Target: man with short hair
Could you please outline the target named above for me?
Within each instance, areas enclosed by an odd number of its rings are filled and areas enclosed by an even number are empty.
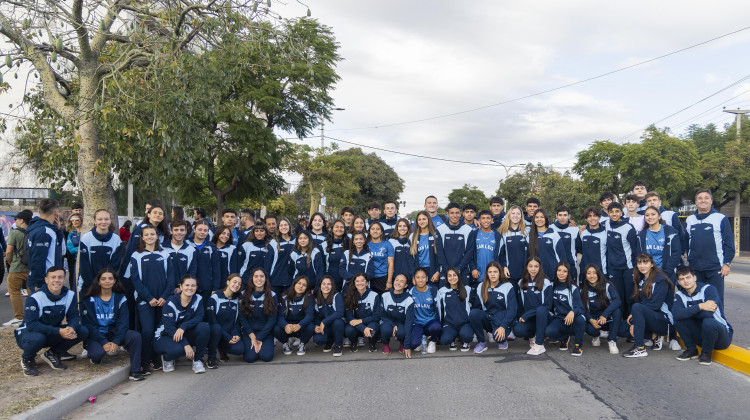
[[[438,209],[438,202],[436,197],[432,195],[426,197],[424,207],[432,219],[435,229],[446,222],[445,218],[437,213]]]
[[[607,242],[608,236],[605,225],[600,222],[600,209],[593,207],[589,207],[584,212],[584,217],[587,223],[585,227],[580,230],[576,243],[576,252],[581,254],[581,260],[580,264],[581,270],[579,277],[579,285],[585,281],[585,267],[590,264],[594,264],[601,269],[604,275],[607,275]]]
[[[345,227],[345,231],[349,232],[348,231],[352,224],[355,214],[353,208],[349,207],[343,207],[342,210],[341,215],[343,222],[344,220]]]
[[[599,202],[601,207],[600,214],[600,222],[602,225],[606,225],[606,223],[609,219],[608,212],[609,205],[614,201],[614,195],[610,192],[604,192],[600,194]]]
[[[240,226],[238,234],[239,243],[243,242],[252,229],[255,223],[255,212],[250,209],[241,209],[240,214]]]
[[[43,286],[45,274],[51,266],[63,266],[62,253],[64,239],[56,224],[59,214],[58,210],[59,204],[56,199],[42,199],[39,205],[39,216],[32,219],[27,230],[29,273],[27,280],[29,290],[34,291],[38,290]]]
[[[713,208],[713,200],[711,191],[707,189],[702,189],[697,191],[695,199],[697,212],[687,218],[688,250],[688,261],[694,272],[699,282],[712,285],[717,289],[720,299],[724,302],[724,277],[731,273],[730,265],[735,255],[734,234],[726,216]]]
[[[504,210],[504,202],[502,198],[495,196],[490,199],[490,210],[492,217],[492,222],[491,228],[494,232],[498,229],[504,220],[506,214]]]
[[[7,247],[5,255],[6,264],[9,265],[8,284],[8,289],[10,294],[11,304],[14,314],[14,318],[3,324],[7,326],[21,323],[23,319],[24,309],[21,292],[22,287],[28,276],[28,266],[23,263],[22,256],[27,233],[26,229],[33,215],[30,210],[23,210],[15,216],[16,229],[11,231],[7,239]]]
[[[643,214],[646,208],[646,202],[645,197],[648,191],[647,184],[643,181],[640,180],[633,183],[631,189],[631,194],[637,198],[638,202],[638,210],[637,208],[638,213]]]
[[[394,230],[395,230],[398,219],[397,212],[397,207],[395,201],[389,200],[384,203],[384,215],[380,221],[380,222],[383,227],[384,231],[383,237],[387,239]]]
[[[623,317],[628,318],[630,305],[633,301],[632,295],[634,288],[632,271],[634,267],[637,247],[637,238],[634,227],[622,219],[623,211],[623,205],[617,202],[612,202],[609,206],[610,221],[607,227],[607,267],[608,277],[622,297],[623,309]]]
[[[468,203],[463,206],[462,211],[462,216],[460,220],[463,223],[471,227],[472,231],[475,231],[479,229],[479,222],[475,219],[478,209],[474,204]]]
[[[437,229],[439,235],[436,239],[436,244],[437,258],[441,275],[439,287],[445,286],[445,276],[448,269],[453,268],[458,269],[465,284],[476,288],[479,283],[477,279],[471,279],[468,267],[470,258],[472,257],[471,246],[475,233],[469,226],[460,223],[461,210],[459,204],[451,202],[446,208],[448,215],[448,223],[440,225]]]
[[[14,332],[17,344],[23,351],[21,364],[25,376],[35,376],[39,375],[35,359],[38,352],[44,348],[49,347],[47,351],[42,354],[42,360],[49,364],[54,370],[63,370],[67,368],[62,362],[61,355],[66,354],[69,349],[88,336],[88,330],[80,324],[76,297],[75,293],[64,286],[65,280],[65,272],[62,266],[55,265],[46,270],[44,281],[44,285],[37,291],[27,298],[26,302],[23,322]]]
[[[76,202],[71,205],[71,210],[72,214],[77,214],[82,215],[83,213],[83,205],[79,203]]]
[[[571,270],[571,277],[575,283],[578,281],[577,259],[576,250],[576,242],[579,232],[579,228],[574,225],[571,221],[571,211],[569,207],[565,206],[561,206],[556,209],[556,221],[549,227],[553,230],[556,231],[561,238],[566,255],[564,256],[559,256],[561,261],[565,260],[570,264]]]
[[[188,275],[195,277],[197,273],[197,267],[196,263],[197,259],[197,248],[190,242],[185,240],[187,233],[188,222],[183,220],[174,220],[170,227],[171,238],[166,238],[161,245],[163,249],[170,253],[174,269],[175,279],[178,283],[183,276]]]
[[[368,231],[371,224],[376,221],[381,222],[380,218],[381,212],[381,207],[380,203],[376,202],[371,202],[368,206],[367,212],[370,217],[370,219],[366,221],[366,228]]]
[[[535,197],[531,197],[526,200],[525,212],[524,217],[528,226],[534,226],[533,220],[533,216],[536,211],[541,207],[541,203],[539,199]]]
[[[276,231],[278,223],[278,219],[276,215],[272,214],[269,214],[265,216],[264,220],[266,227],[268,231],[269,238],[268,239],[274,238],[276,235]]]
[[[498,255],[502,238],[497,229],[492,229],[493,217],[492,213],[487,210],[482,210],[479,214],[479,220],[480,228],[474,232],[475,241],[468,244],[471,249],[472,255],[469,261],[469,268],[471,276],[475,281],[480,282],[483,280],[486,268],[490,261],[498,261]]]
[[[714,286],[697,282],[691,267],[687,266],[682,266],[677,268],[678,285],[671,310],[674,318],[675,327],[686,347],[685,351],[677,357],[677,360],[686,361],[697,357],[702,365],[711,365],[713,350],[722,350],[728,348],[731,344],[733,336],[733,330],[726,318],[724,312],[723,302]],[[698,353],[697,346],[701,346],[701,354]]]
[[[624,199],[625,203],[625,208],[626,212],[624,216],[627,220],[635,229],[637,234],[644,229],[645,221],[644,215],[645,211],[645,207],[644,206],[643,211],[639,211],[639,204],[641,200],[633,194],[627,194]]]
[[[222,212],[221,217],[222,225],[229,227],[231,235],[232,235],[234,243],[238,243],[238,233],[236,228],[237,222],[237,214],[235,210],[231,209],[226,209]]]

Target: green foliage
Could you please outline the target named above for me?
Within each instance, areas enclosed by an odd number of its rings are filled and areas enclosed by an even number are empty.
[[[398,175],[393,168],[374,153],[365,153],[359,148],[352,148],[336,152],[333,154],[346,158],[350,163],[354,176],[349,181],[354,183],[356,190],[351,201],[345,204],[351,206],[357,214],[366,214],[367,207],[371,202],[376,201],[382,204],[387,200],[397,201],[404,188],[404,181]]]
[[[587,186],[583,181],[573,178],[569,172],[561,173],[538,164],[535,166],[529,162],[522,172],[516,173],[501,181],[496,195],[506,199],[506,209],[515,204],[524,208],[527,197],[536,197],[541,201],[542,207],[552,215],[560,205],[565,205],[571,208],[573,218],[580,218],[585,208],[596,204],[599,195],[587,191]]]
[[[299,209],[294,200],[293,194],[284,194],[270,201],[267,206],[268,213],[274,214],[281,217],[285,217],[291,220],[296,220],[300,213]]]
[[[448,195],[449,202],[454,202],[463,207],[466,204],[474,204],[480,210],[489,210],[489,198],[487,198],[484,192],[478,189],[478,187],[469,184],[465,184],[460,188],[453,189]]]

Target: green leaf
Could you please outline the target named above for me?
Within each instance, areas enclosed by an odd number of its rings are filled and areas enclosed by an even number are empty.
[[[308,7],[307,12],[307,17],[310,17],[311,15],[311,11]]]
[[[5,65],[9,68],[13,67],[12,66],[12,58],[10,54],[7,54],[5,60]]]
[[[58,37],[55,42],[55,49],[59,52],[63,50],[63,42],[61,38],[59,37]]]

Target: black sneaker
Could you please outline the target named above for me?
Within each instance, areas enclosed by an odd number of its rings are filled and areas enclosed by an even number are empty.
[[[455,351],[459,349],[458,348],[455,342],[451,342],[449,346],[449,350],[451,351]]]
[[[147,377],[139,372],[131,372],[129,376],[129,380],[136,381],[142,381]]]
[[[206,367],[209,369],[216,369],[219,367],[216,359],[214,358],[211,358],[207,359]]]
[[[358,346],[356,341],[350,345],[350,351],[353,353],[358,351]]]
[[[162,369],[162,365],[161,360],[154,360],[156,361],[151,361],[148,366],[149,369],[155,371],[160,370]]]
[[[220,350],[219,351],[219,360],[223,362],[227,362],[229,361],[229,357],[226,351]]]
[[[581,356],[582,354],[582,350],[580,345],[575,343],[574,348],[571,352],[571,355],[574,356]]]
[[[461,350],[463,352],[467,352],[471,349],[470,344],[471,343],[462,343]]]
[[[43,361],[50,365],[54,370],[63,370],[67,369],[67,366],[63,364],[58,355],[51,350],[47,350],[47,351],[43,353],[41,357]]]
[[[369,351],[372,352],[376,352],[377,350],[377,342],[375,341],[370,341],[369,344]]]
[[[331,352],[331,351],[333,347],[333,343],[326,343],[323,349],[323,352]]]
[[[66,352],[61,353],[58,355],[60,360],[63,361],[67,361],[74,360],[78,357],[77,356],[66,351]]]
[[[21,365],[25,376],[38,376],[39,372],[34,358],[27,359],[22,357]]]
[[[148,376],[152,374],[151,369],[148,367],[141,367],[141,368],[138,372],[138,374],[145,376]]]
[[[569,337],[563,337],[561,341],[560,339],[559,350],[563,351],[567,351],[569,346],[568,344],[569,342]]]
[[[336,357],[340,357],[342,354],[342,347],[339,345],[334,345],[332,348],[333,356]]]
[[[630,350],[624,353],[623,352],[623,357],[630,358],[637,358],[644,357],[648,356],[648,354],[645,348],[646,347],[643,347],[633,346]]]
[[[698,360],[701,365],[711,365],[712,363],[712,358],[710,354],[705,353],[701,353]]]
[[[676,358],[677,360],[682,361],[687,361],[689,360],[698,358],[699,354],[697,350],[695,349],[687,349],[678,356]]]

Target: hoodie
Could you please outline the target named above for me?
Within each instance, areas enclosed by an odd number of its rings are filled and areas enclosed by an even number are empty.
[[[690,266],[697,270],[705,271],[712,270],[718,271],[725,264],[731,263],[735,255],[734,236],[727,217],[713,208],[709,212],[704,214],[695,213],[687,218],[688,254],[688,259]]]
[[[64,242],[62,234],[57,227],[46,220],[35,216],[30,222],[26,230],[28,233],[27,239],[29,248],[29,265],[28,263],[29,273],[27,279],[27,283],[30,290],[34,290],[42,287],[47,269],[53,266],[63,266],[62,251]]]
[[[84,292],[87,291],[96,275],[101,270],[107,268],[111,269],[116,272],[119,272],[121,261],[121,256],[123,245],[120,237],[111,232],[99,235],[95,228],[90,231],[83,234],[79,246],[80,259],[79,262],[79,280],[80,290]]]

